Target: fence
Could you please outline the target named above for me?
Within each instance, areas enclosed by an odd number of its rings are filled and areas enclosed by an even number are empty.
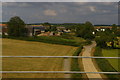
[[[67,65],[69,64],[65,65],[67,64],[65,62],[68,61],[69,63],[69,59],[67,58],[93,58],[104,59],[102,58],[111,59],[120,59],[120,57],[92,57],[78,56],[0,56],[0,58],[64,58],[64,70],[65,68],[65,66],[71,66],[69,65],[71,64]],[[77,73],[88,73],[101,74],[120,74],[120,72],[87,72],[73,71],[0,71],[0,73],[66,73],[70,74]]]

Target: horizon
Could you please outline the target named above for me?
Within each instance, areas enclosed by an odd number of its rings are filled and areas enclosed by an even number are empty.
[[[68,23],[50,23],[50,24],[84,24],[85,22],[84,23],[69,23],[69,22]],[[95,25],[95,26],[98,25],[99,26],[99,25],[103,25],[103,26],[110,26],[114,24],[92,24]],[[25,24],[35,24],[35,25],[39,25],[47,22],[43,22],[43,23],[25,23]],[[1,24],[6,24],[7,22],[0,22]],[[116,25],[120,26],[119,24],[116,24]],[[49,22],[48,23],[49,23]]]

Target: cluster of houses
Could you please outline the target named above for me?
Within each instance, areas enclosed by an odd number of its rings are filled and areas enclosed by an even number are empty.
[[[57,32],[52,31],[48,31],[46,32],[47,27],[46,27],[42,25],[26,25],[25,27],[27,30],[27,36],[36,36],[34,35],[39,36],[59,36],[64,33],[69,33],[72,31],[69,29],[64,28],[66,27],[60,27],[62,26],[57,27]],[[8,33],[8,29],[7,24],[0,24],[0,26],[2,30],[1,31],[1,35],[4,34],[4,35],[8,35],[7,31]]]
[[[98,31],[103,31],[103,32],[107,29],[112,30],[112,27],[110,26],[105,27],[107,26],[101,26],[99,27],[95,27],[95,30]]]
[[[64,33],[69,33],[72,31],[70,29],[66,29],[66,28],[62,26],[58,26],[56,29],[58,30],[56,30],[57,32],[52,31],[48,31],[46,32],[47,27],[46,27],[42,25],[27,25],[25,26],[28,32],[27,35],[30,36],[35,36],[33,35],[42,36],[59,36]],[[112,30],[112,27],[110,26],[95,26],[95,28],[94,26],[95,30],[99,32],[99,31],[103,31],[103,32],[107,30],[105,29],[109,29]],[[0,26],[2,30],[0,32],[1,36],[2,34],[7,35],[8,35],[7,31],[8,33],[7,29],[8,30],[7,24],[0,24]],[[95,32],[92,33],[95,34]]]

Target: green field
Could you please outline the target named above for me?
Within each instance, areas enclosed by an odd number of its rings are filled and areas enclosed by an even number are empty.
[[[2,48],[3,46],[3,56],[72,56],[75,51],[76,51],[77,47],[68,46],[60,45],[50,44],[38,42],[23,41],[19,40],[9,39],[3,39]],[[62,71],[63,69],[63,59],[61,58],[3,58],[3,61],[2,66],[4,71]],[[14,74],[10,73],[12,74],[3,74],[3,78],[64,78],[64,74],[30,74],[32,73],[26,74]]]
[[[102,49],[102,53],[104,57],[118,57],[120,54],[120,49]],[[120,68],[118,68],[118,63],[119,63],[118,59],[107,59],[109,62],[113,67],[115,69],[118,71],[120,71]]]

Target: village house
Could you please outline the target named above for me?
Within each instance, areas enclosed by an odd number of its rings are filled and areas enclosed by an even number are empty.
[[[97,32],[101,31],[99,32],[103,32],[107,30],[107,29],[112,30],[112,26],[95,26],[94,28]],[[92,34],[96,34],[96,32],[92,32]]]
[[[0,26],[2,30],[1,31],[1,35],[4,34],[4,35],[8,35],[7,31],[8,33],[7,24],[0,24]]]
[[[59,26],[61,27],[57,27],[57,31],[63,33],[70,33],[72,31],[69,29],[64,28],[66,27]]]
[[[107,30],[105,29],[110,29],[111,31],[112,27],[113,26],[101,26],[99,27],[94,27],[96,31],[103,31],[103,32]]]

